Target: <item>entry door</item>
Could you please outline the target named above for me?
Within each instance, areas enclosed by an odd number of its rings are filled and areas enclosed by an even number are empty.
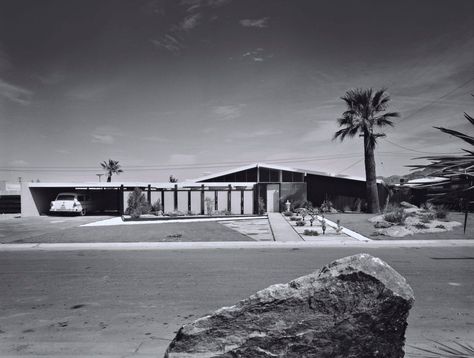
[[[267,208],[267,212],[279,212],[279,185],[277,184],[268,184],[267,187],[267,200],[266,204]]]

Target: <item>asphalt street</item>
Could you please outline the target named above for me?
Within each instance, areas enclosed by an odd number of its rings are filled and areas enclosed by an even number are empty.
[[[112,251],[0,251],[0,357],[26,357],[37,356],[60,357],[68,356],[149,357],[160,357],[180,326],[220,307],[231,305],[253,293],[272,284],[285,282],[310,272],[335,259],[360,252],[361,248],[346,248],[243,249]],[[416,294],[416,303],[410,314],[407,339],[409,345],[430,345],[432,340],[469,342],[474,343],[474,247],[367,248],[363,250],[386,261],[408,279]]]

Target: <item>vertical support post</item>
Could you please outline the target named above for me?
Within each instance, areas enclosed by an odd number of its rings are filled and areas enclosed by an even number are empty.
[[[241,208],[241,215],[245,214],[244,213],[244,191],[242,188],[241,193],[241,206],[240,204]]]
[[[122,215],[124,214],[124,197],[123,199],[124,193],[124,187],[123,183],[120,187],[119,192],[119,214]]]
[[[191,189],[189,189],[187,194],[189,195],[187,195],[188,199],[188,212],[191,212]]]
[[[231,184],[228,185],[227,200],[227,209],[231,214],[232,210],[231,201],[232,188]]]
[[[204,184],[201,185],[200,201],[201,211],[201,215],[204,215],[205,214],[204,201]]]
[[[150,205],[151,205],[151,186],[152,185],[148,184],[147,191],[147,200]]]
[[[165,205],[164,200],[165,196],[164,193],[164,189],[161,189],[161,205],[163,213],[164,213],[165,209]]]
[[[174,200],[174,210],[177,211],[178,209],[178,188],[177,184],[175,184],[174,189],[174,194],[173,192]]]
[[[218,190],[215,190],[214,193],[214,209],[217,213],[218,209]]]
[[[257,173],[257,183],[261,182],[260,181],[260,168],[257,164],[257,169],[256,167]]]
[[[281,183],[283,180],[282,170],[279,170],[279,182]]]

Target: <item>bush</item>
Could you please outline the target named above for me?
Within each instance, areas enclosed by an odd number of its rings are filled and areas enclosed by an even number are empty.
[[[302,218],[297,216],[292,216],[291,218],[290,216],[290,221],[297,221],[302,220]]]
[[[444,225],[440,224],[438,225],[436,225],[435,228],[442,229],[444,229],[445,231],[446,227]]]
[[[333,205],[331,201],[327,200],[324,200],[320,207],[321,212],[325,213],[327,212],[331,212],[332,208],[333,210]]]
[[[428,229],[428,226],[422,223],[416,223],[414,226],[415,228],[420,230],[423,229]]]
[[[284,213],[283,211],[283,215],[289,217],[293,216],[293,212],[289,211],[285,211]]]
[[[319,233],[315,230],[313,230],[305,229],[303,234],[305,235],[312,236],[319,236]]]
[[[172,217],[185,216],[185,213],[181,211],[178,210],[174,211],[165,213],[165,217],[166,216]]]
[[[300,220],[296,221],[296,226],[305,226],[306,222],[303,220]]]
[[[438,206],[434,208],[435,213],[434,213],[436,218],[439,219],[446,219],[448,215],[448,210],[443,206]]]
[[[429,213],[422,213],[420,216],[420,221],[423,223],[430,223],[435,218],[435,214],[433,213],[427,212]]]
[[[151,209],[151,211],[156,213],[161,211],[163,210],[162,206],[161,201],[162,200],[158,199],[152,204]]]
[[[394,210],[384,213],[383,216],[384,220],[391,223],[398,224],[403,224],[406,218],[406,215],[403,209],[404,208],[398,208]]]
[[[138,218],[143,214],[148,214],[151,210],[151,206],[147,201],[141,189],[135,188],[129,195],[127,202],[128,206],[125,213],[130,215],[134,219]]]

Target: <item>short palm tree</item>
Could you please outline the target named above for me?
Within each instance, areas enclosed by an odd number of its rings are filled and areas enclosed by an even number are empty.
[[[112,175],[115,174],[119,174],[123,172],[119,163],[120,162],[110,159],[108,161],[104,161],[100,164],[102,168],[103,168],[107,175],[107,182],[111,182]]]
[[[357,134],[364,138],[364,151],[368,208],[369,213],[376,213],[380,212],[380,207],[376,179],[376,169],[374,153],[378,138],[387,136],[383,133],[374,133],[376,127],[392,126],[394,125],[390,118],[399,117],[399,113],[395,112],[386,112],[390,98],[385,89],[381,89],[374,92],[373,89],[355,89],[347,91],[345,95],[341,98],[345,102],[347,109],[338,120],[338,125],[343,128],[335,133],[333,139],[340,138],[341,142],[346,136],[353,137]]]

